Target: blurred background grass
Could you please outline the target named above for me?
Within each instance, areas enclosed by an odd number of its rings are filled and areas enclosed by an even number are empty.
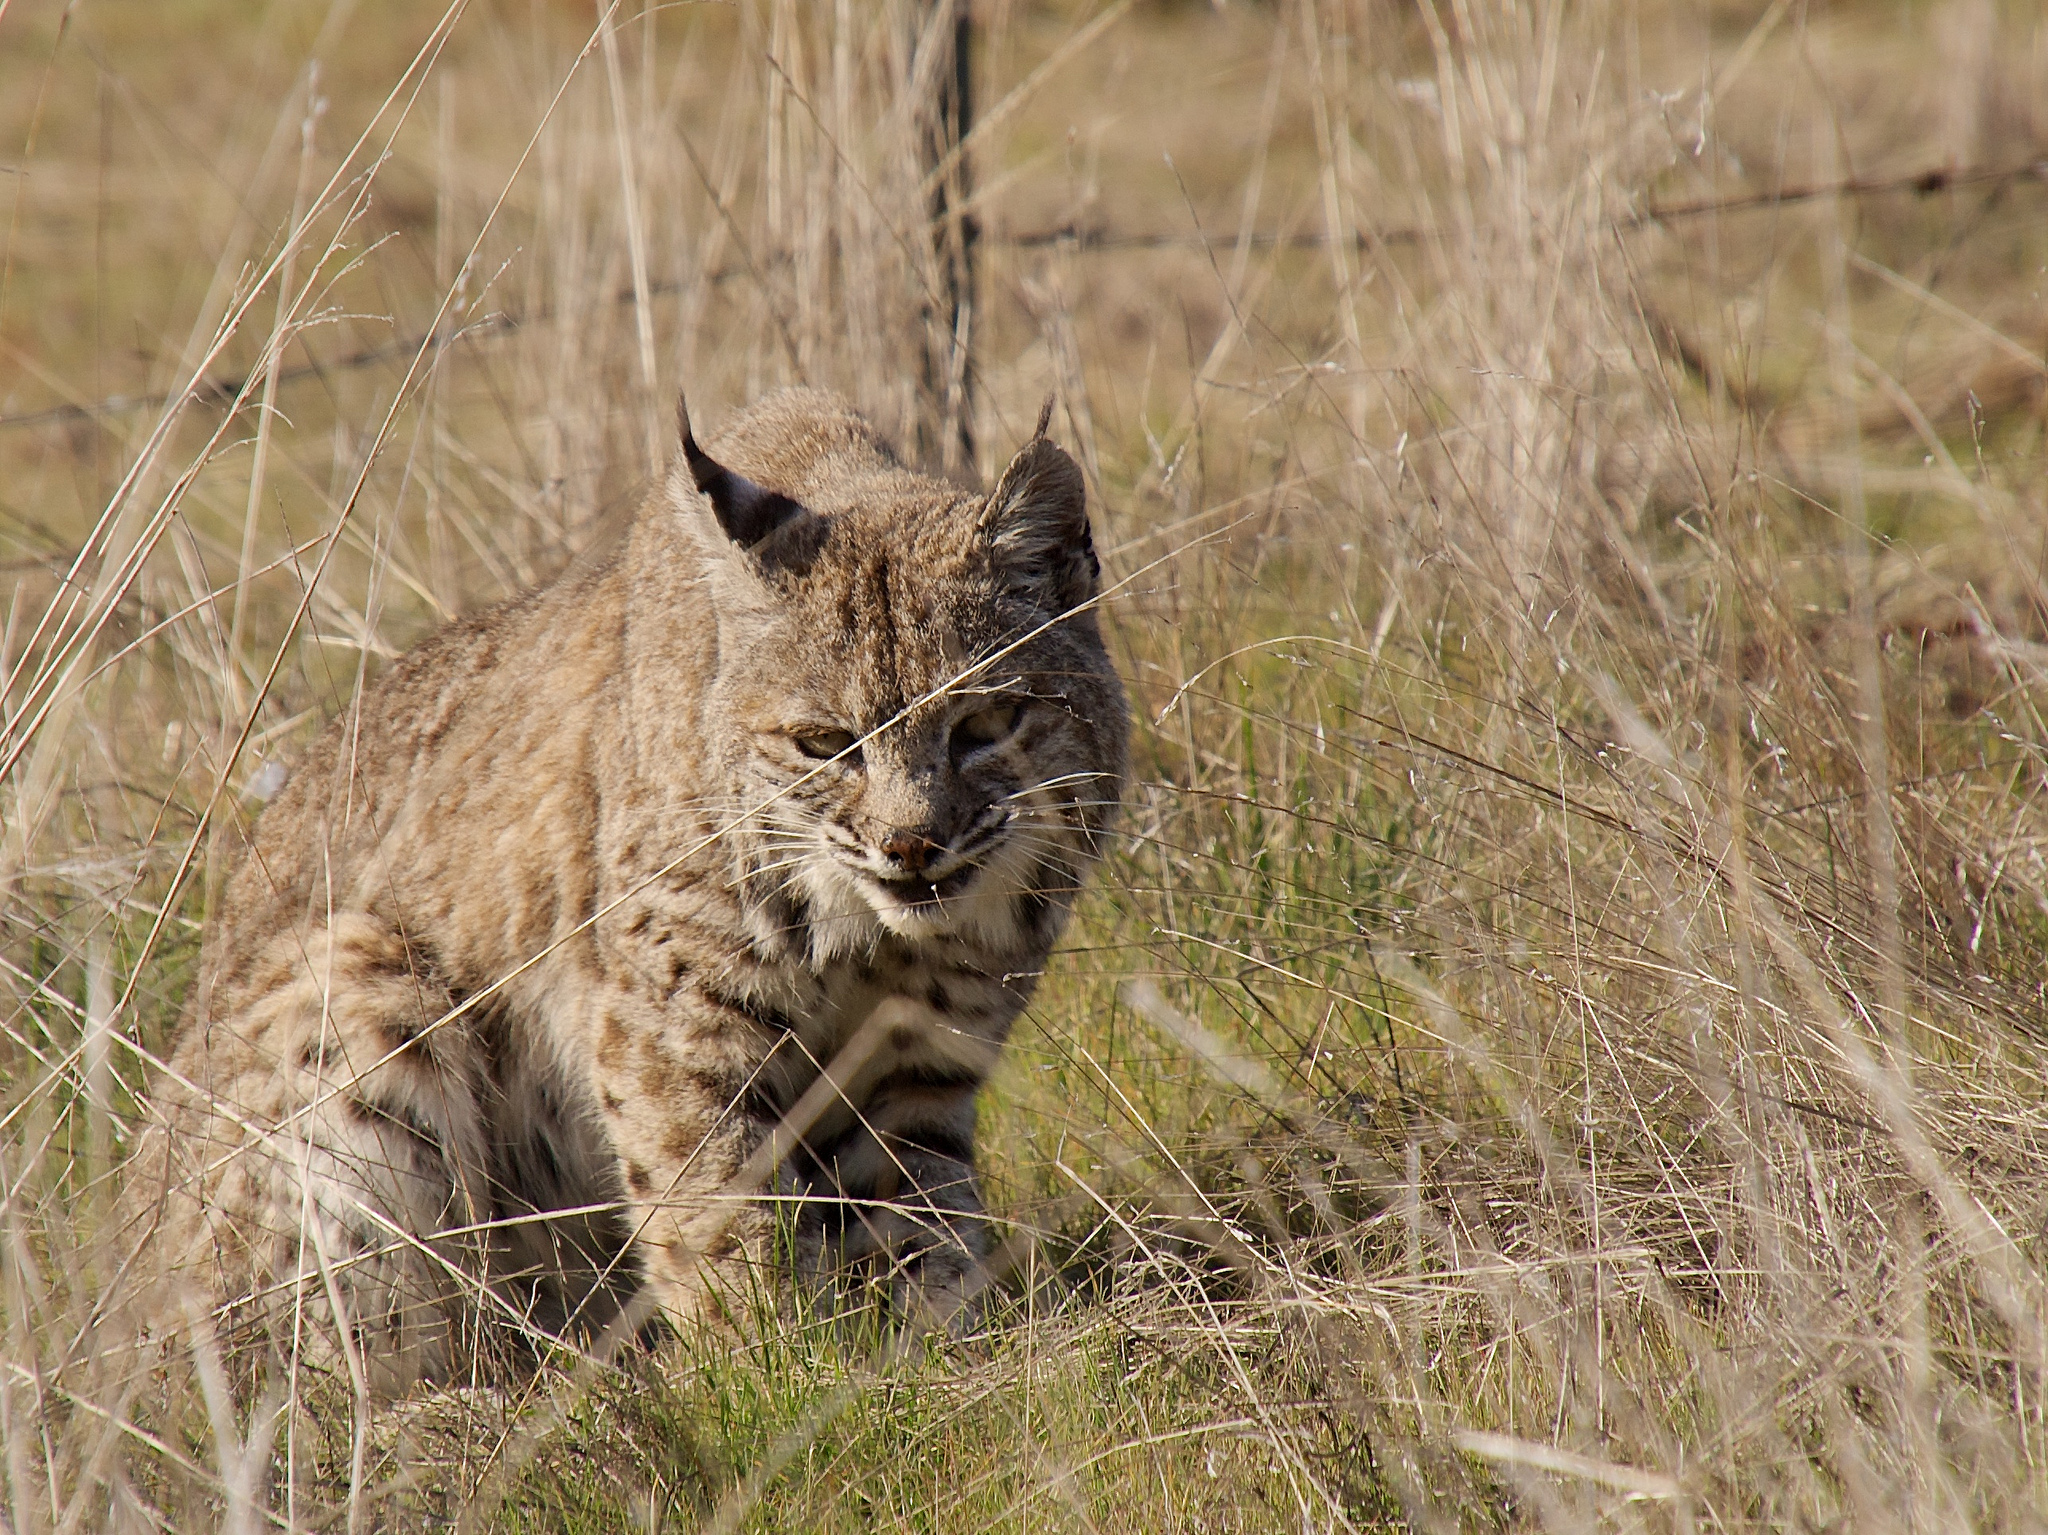
[[[1158,1530],[2041,1528],[2048,1499],[2048,1039],[2043,420],[2048,332],[2048,22],[2021,0],[1551,4],[1518,0],[975,3],[974,309],[954,326],[922,140],[948,29],[908,0],[662,5],[14,1],[0,7],[0,573],[6,583],[0,1105],[0,1526],[10,1530],[264,1528]],[[1106,613],[1140,726],[1127,840],[1087,901],[983,1108],[986,1179],[1004,1230],[1001,1300],[986,1336],[940,1345],[769,1293],[739,1339],[688,1338],[619,1366],[372,1407],[328,1381],[239,1407],[209,1392],[204,1355],[138,1358],[120,1319],[135,1270],[101,1242],[110,1180],[191,977],[198,927],[267,778],[400,649],[613,539],[663,450],[677,388],[702,420],[798,380],[844,389],[905,446],[986,476],[1024,437],[1046,392],[1088,476],[1114,592]]]

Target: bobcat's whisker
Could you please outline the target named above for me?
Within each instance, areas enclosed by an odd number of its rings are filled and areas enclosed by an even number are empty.
[[[1051,777],[1020,788],[1004,796],[1004,802],[1023,800],[1032,795],[1074,784],[1097,782],[1102,775],[1090,772],[1075,772]]]

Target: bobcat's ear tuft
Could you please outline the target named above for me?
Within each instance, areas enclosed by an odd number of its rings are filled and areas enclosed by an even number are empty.
[[[1089,602],[1097,593],[1100,566],[1092,543],[1082,473],[1071,457],[1043,435],[1042,431],[1015,456],[985,504],[977,524],[999,566],[1014,587],[1054,613],[1063,613]]]
[[[761,486],[717,463],[695,442],[684,399],[679,395],[677,406],[678,430],[683,457],[695,488],[707,497],[719,526],[734,543],[749,549],[761,543],[802,511],[801,505],[789,497]]]

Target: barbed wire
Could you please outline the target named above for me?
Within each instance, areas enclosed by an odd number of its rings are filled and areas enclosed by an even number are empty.
[[[1850,178],[1674,204],[1651,204],[1611,221],[1611,227],[1624,230],[1660,223],[1815,201],[1832,197],[1860,197],[1904,193],[1925,196],[1946,191],[2032,179],[2048,182],[2048,159],[2037,159],[2010,168],[1940,167],[1888,178]],[[1326,233],[1283,233],[1266,231],[1210,236],[1189,232],[1120,234],[1071,225],[990,242],[1022,249],[1074,245],[1086,250],[1144,249],[1205,246],[1220,249],[1244,242],[1255,248],[1322,248],[1331,243]],[[1420,225],[1354,232],[1347,243],[1359,249],[1451,238],[1458,232],[1437,226]]]

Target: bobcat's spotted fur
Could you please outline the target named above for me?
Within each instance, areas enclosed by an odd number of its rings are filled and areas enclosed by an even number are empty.
[[[1040,971],[1119,799],[1127,705],[1090,611],[1099,583],[1078,470],[1040,430],[987,495],[910,473],[837,397],[797,390],[759,402],[702,451],[682,421],[682,453],[615,556],[420,644],[323,735],[266,813],[206,935],[199,982],[133,1174],[158,1254],[232,1321],[331,1325],[334,1307],[386,1377],[458,1368],[462,1317],[495,1315],[552,1335],[607,1321],[643,1282],[666,1308],[687,1314],[768,1249],[777,1194],[793,1209],[800,1262],[892,1262],[900,1296],[949,1310],[967,1294],[984,1241],[972,1161],[974,1100]]]

